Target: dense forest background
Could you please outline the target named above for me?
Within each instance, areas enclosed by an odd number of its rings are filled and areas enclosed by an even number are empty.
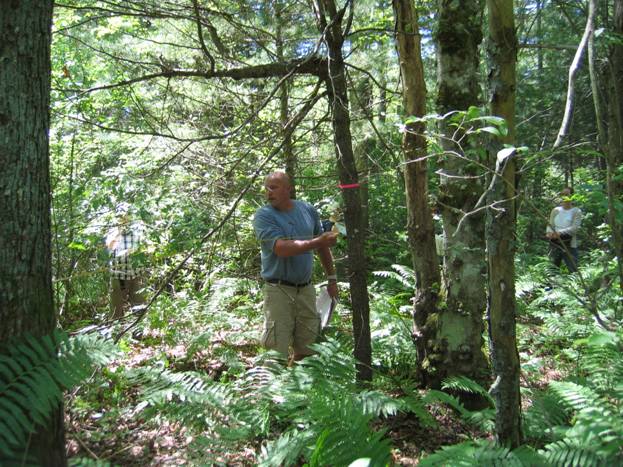
[[[50,166],[11,172],[11,161],[21,158],[22,142],[9,151],[8,137],[2,144],[4,226],[0,230],[2,269],[0,383],[0,465],[21,465],[91,465],[614,465],[623,462],[622,224],[623,220],[623,8],[622,0],[344,1],[65,0],[54,3],[53,14],[20,1],[0,12],[0,54],[10,57],[48,51],[49,62],[26,72],[23,85],[4,71],[0,129],[19,113],[21,98],[49,87],[49,149],[23,143],[24,152],[39,150]],[[263,178],[273,170],[285,170],[294,178],[296,198],[308,201],[343,233],[333,251],[340,285],[340,302],[314,356],[286,369],[259,347],[262,304],[258,245],[251,226],[254,211],[264,204]],[[144,269],[146,303],[116,320],[111,316],[109,257],[103,238],[119,221],[118,208],[125,205],[144,236],[137,260]],[[583,210],[578,273],[552,267],[544,232],[561,188],[574,188],[573,202]],[[28,170],[49,174],[49,225],[41,227],[50,247],[18,256],[15,245],[31,231],[15,207],[38,180]],[[26,23],[40,18],[44,32],[19,47],[11,37],[24,33],[12,23],[21,15]],[[14,296],[43,296],[47,287],[54,302],[16,313]],[[47,258],[50,281],[29,281],[38,258]],[[50,48],[42,43],[48,21]],[[58,458],[46,455],[48,448],[62,451]],[[315,283],[325,280],[317,264]]]

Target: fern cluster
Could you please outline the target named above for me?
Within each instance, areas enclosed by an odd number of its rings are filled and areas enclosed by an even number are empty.
[[[95,364],[102,364],[106,362],[108,352],[104,351],[105,344],[95,336],[82,336],[71,338],[58,330],[54,334],[37,338],[28,335],[22,341],[9,344],[0,355],[0,458],[11,459],[18,452],[23,452],[30,436],[39,426],[44,425],[62,400],[63,392],[75,386],[89,376]]]
[[[371,427],[378,417],[403,412],[415,413],[425,423],[432,423],[432,419],[425,406],[426,402],[414,391],[400,398],[394,398],[373,390],[362,390],[356,383],[355,363],[345,346],[337,340],[331,338],[315,346],[316,354],[289,369],[271,358],[260,362],[237,379],[227,383],[211,381],[198,373],[175,373],[165,370],[141,369],[133,372],[134,383],[142,387],[140,410],[173,418],[202,433],[194,446],[197,463],[213,463],[219,454],[255,439],[265,439],[257,463],[266,466],[295,465],[303,459],[311,465],[347,465],[361,457],[369,458],[369,465],[386,465],[390,460],[391,446],[383,431],[376,431]]]
[[[620,465],[623,461],[623,414],[620,409],[623,402],[623,333],[600,331],[587,338],[578,342],[582,349],[582,357],[579,362],[578,376],[568,381],[550,383],[544,399],[538,400],[534,407],[539,407],[541,414],[535,418],[533,409],[526,414],[528,429],[534,432],[545,429],[552,441],[543,447],[542,453],[552,465]],[[537,424],[544,419],[550,422],[549,427]]]
[[[623,332],[612,332],[600,331],[576,343],[583,347],[577,375],[573,380],[550,383],[548,389],[540,394],[533,394],[531,406],[524,415],[524,427],[527,438],[531,443],[512,451],[492,444],[487,440],[472,441],[444,448],[424,459],[419,465],[508,465],[529,466],[536,465],[559,466],[594,466],[623,464],[623,414],[620,409],[623,404]],[[453,407],[468,421],[487,421],[481,427],[490,429],[494,414],[490,408],[480,412],[467,412],[456,399],[437,391],[430,391],[428,397],[435,397]],[[446,382],[446,388],[487,394],[478,384],[465,378],[456,378]]]

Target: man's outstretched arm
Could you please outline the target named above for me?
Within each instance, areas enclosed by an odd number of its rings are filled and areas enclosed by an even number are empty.
[[[289,257],[301,254],[311,250],[319,250],[324,248],[328,249],[336,243],[338,233],[326,232],[319,236],[308,240],[293,240],[279,239],[274,243],[273,252],[280,257]]]

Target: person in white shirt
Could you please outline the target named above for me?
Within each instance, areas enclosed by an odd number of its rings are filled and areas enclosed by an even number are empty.
[[[120,209],[118,213],[118,225],[111,229],[106,236],[105,242],[110,255],[111,287],[111,310],[113,319],[120,318],[124,315],[124,305],[136,306],[144,303],[144,298],[140,292],[142,288],[141,279],[141,271],[132,259],[132,254],[138,251],[141,239],[141,232],[137,225],[130,223],[128,210]]]
[[[582,212],[578,207],[574,207],[572,201],[573,192],[571,188],[567,187],[561,191],[560,195],[562,199],[561,205],[556,207],[551,211],[546,229],[546,236],[550,242],[550,249],[549,256],[556,267],[560,267],[561,262],[564,261],[569,271],[574,273],[577,269],[578,261],[578,245],[577,234],[580,228],[582,219]]]

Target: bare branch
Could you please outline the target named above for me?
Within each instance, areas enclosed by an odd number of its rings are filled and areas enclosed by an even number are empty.
[[[584,32],[569,70],[567,97],[566,102],[564,115],[559,132],[553,146],[554,149],[559,147],[567,136],[571,122],[574,107],[575,91],[575,83],[577,74],[580,68],[582,59],[590,37],[594,34],[594,21],[596,6],[596,0],[589,0],[589,11]]]
[[[317,56],[310,56],[304,59],[298,59],[287,62],[267,64],[224,70],[211,71],[175,69],[165,70],[118,82],[86,89],[54,89],[55,91],[68,92],[75,92],[84,94],[127,86],[132,84],[154,80],[160,78],[201,78],[205,79],[224,78],[230,78],[236,80],[255,78],[268,78],[296,74],[309,74],[324,78],[326,74],[327,60]]]
[[[193,5],[196,18],[196,22],[198,38],[201,46],[202,51],[210,63],[210,72],[214,73],[215,69],[215,61],[214,59],[208,50],[203,37],[203,33],[201,20],[199,10],[198,4],[197,0],[193,0]]]

